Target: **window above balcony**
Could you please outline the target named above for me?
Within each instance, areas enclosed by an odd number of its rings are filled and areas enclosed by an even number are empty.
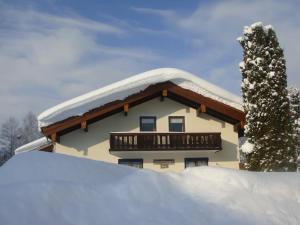
[[[185,130],[185,123],[184,116],[169,116],[169,131],[172,132],[184,132]]]
[[[140,117],[140,131],[156,131],[156,117],[152,116],[144,116]]]

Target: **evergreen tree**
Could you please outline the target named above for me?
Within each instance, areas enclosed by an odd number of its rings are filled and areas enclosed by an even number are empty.
[[[291,115],[291,122],[293,125],[293,136],[294,144],[296,148],[296,152],[298,157],[298,160],[297,165],[299,171],[300,167],[300,94],[298,89],[291,87],[293,88],[289,88],[288,92],[289,92],[290,109]]]
[[[248,142],[253,145],[253,150],[247,154],[247,167],[249,170],[262,171],[293,171],[296,167],[296,157],[295,150],[293,145],[292,128],[287,88],[287,79],[285,61],[282,48],[279,45],[275,32],[271,26],[263,26],[261,22],[250,25],[252,26],[244,28],[244,36],[238,39],[243,49],[243,62],[239,63],[242,75],[242,83],[243,105],[246,116],[245,136],[248,138]]]

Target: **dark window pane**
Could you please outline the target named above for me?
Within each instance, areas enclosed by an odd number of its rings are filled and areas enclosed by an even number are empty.
[[[137,168],[142,168],[142,163],[140,162],[132,162],[127,165]]]
[[[196,166],[207,166],[208,165],[208,161],[206,159],[204,160],[197,160],[196,162]]]
[[[171,123],[170,122],[170,127],[169,128],[170,132],[182,132],[183,130],[183,124]]]
[[[191,161],[186,161],[185,166],[186,168],[191,167],[195,167],[195,162]]]
[[[169,131],[172,132],[184,132],[184,117],[170,117],[169,120]]]
[[[154,131],[154,124],[142,124],[141,129],[141,131]]]
[[[141,117],[140,120],[140,131],[155,131],[156,129],[156,121],[155,117]]]
[[[143,168],[143,159],[119,159],[118,162],[118,164],[125,165],[138,168]]]
[[[208,158],[186,158],[185,161],[185,166],[186,168],[191,167],[207,166],[208,166]]]

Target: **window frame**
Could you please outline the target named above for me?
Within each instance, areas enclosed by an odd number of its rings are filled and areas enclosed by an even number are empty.
[[[185,132],[185,116],[169,116],[168,119],[169,132],[176,132],[180,133]],[[179,119],[179,118],[183,120],[182,127],[183,125],[183,131],[170,131],[171,119]]]
[[[143,159],[141,158],[121,158],[119,159],[118,160],[118,164],[121,165],[127,166],[134,167],[130,165],[125,164],[127,163],[125,162],[131,163],[135,163],[133,162],[137,163],[140,163],[141,167],[137,167],[142,169],[143,167]],[[133,168],[138,168],[136,167],[135,167]]]
[[[156,120],[156,116],[140,116],[140,123],[139,124],[140,132],[155,132],[157,129]],[[141,130],[142,126],[142,119],[154,119],[154,130],[150,131],[143,131]]]
[[[208,157],[199,157],[195,158],[184,158],[185,168],[191,168],[186,166],[188,161],[190,162],[194,162],[202,160],[204,160],[208,163],[207,164],[208,167],[209,159]],[[196,165],[195,167],[197,167]]]

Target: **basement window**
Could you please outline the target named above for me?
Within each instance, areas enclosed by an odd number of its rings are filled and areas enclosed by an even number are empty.
[[[137,168],[143,168],[143,159],[118,159],[118,164],[123,165],[125,165]]]
[[[185,168],[194,167],[204,166],[208,166],[208,158],[185,158]]]

